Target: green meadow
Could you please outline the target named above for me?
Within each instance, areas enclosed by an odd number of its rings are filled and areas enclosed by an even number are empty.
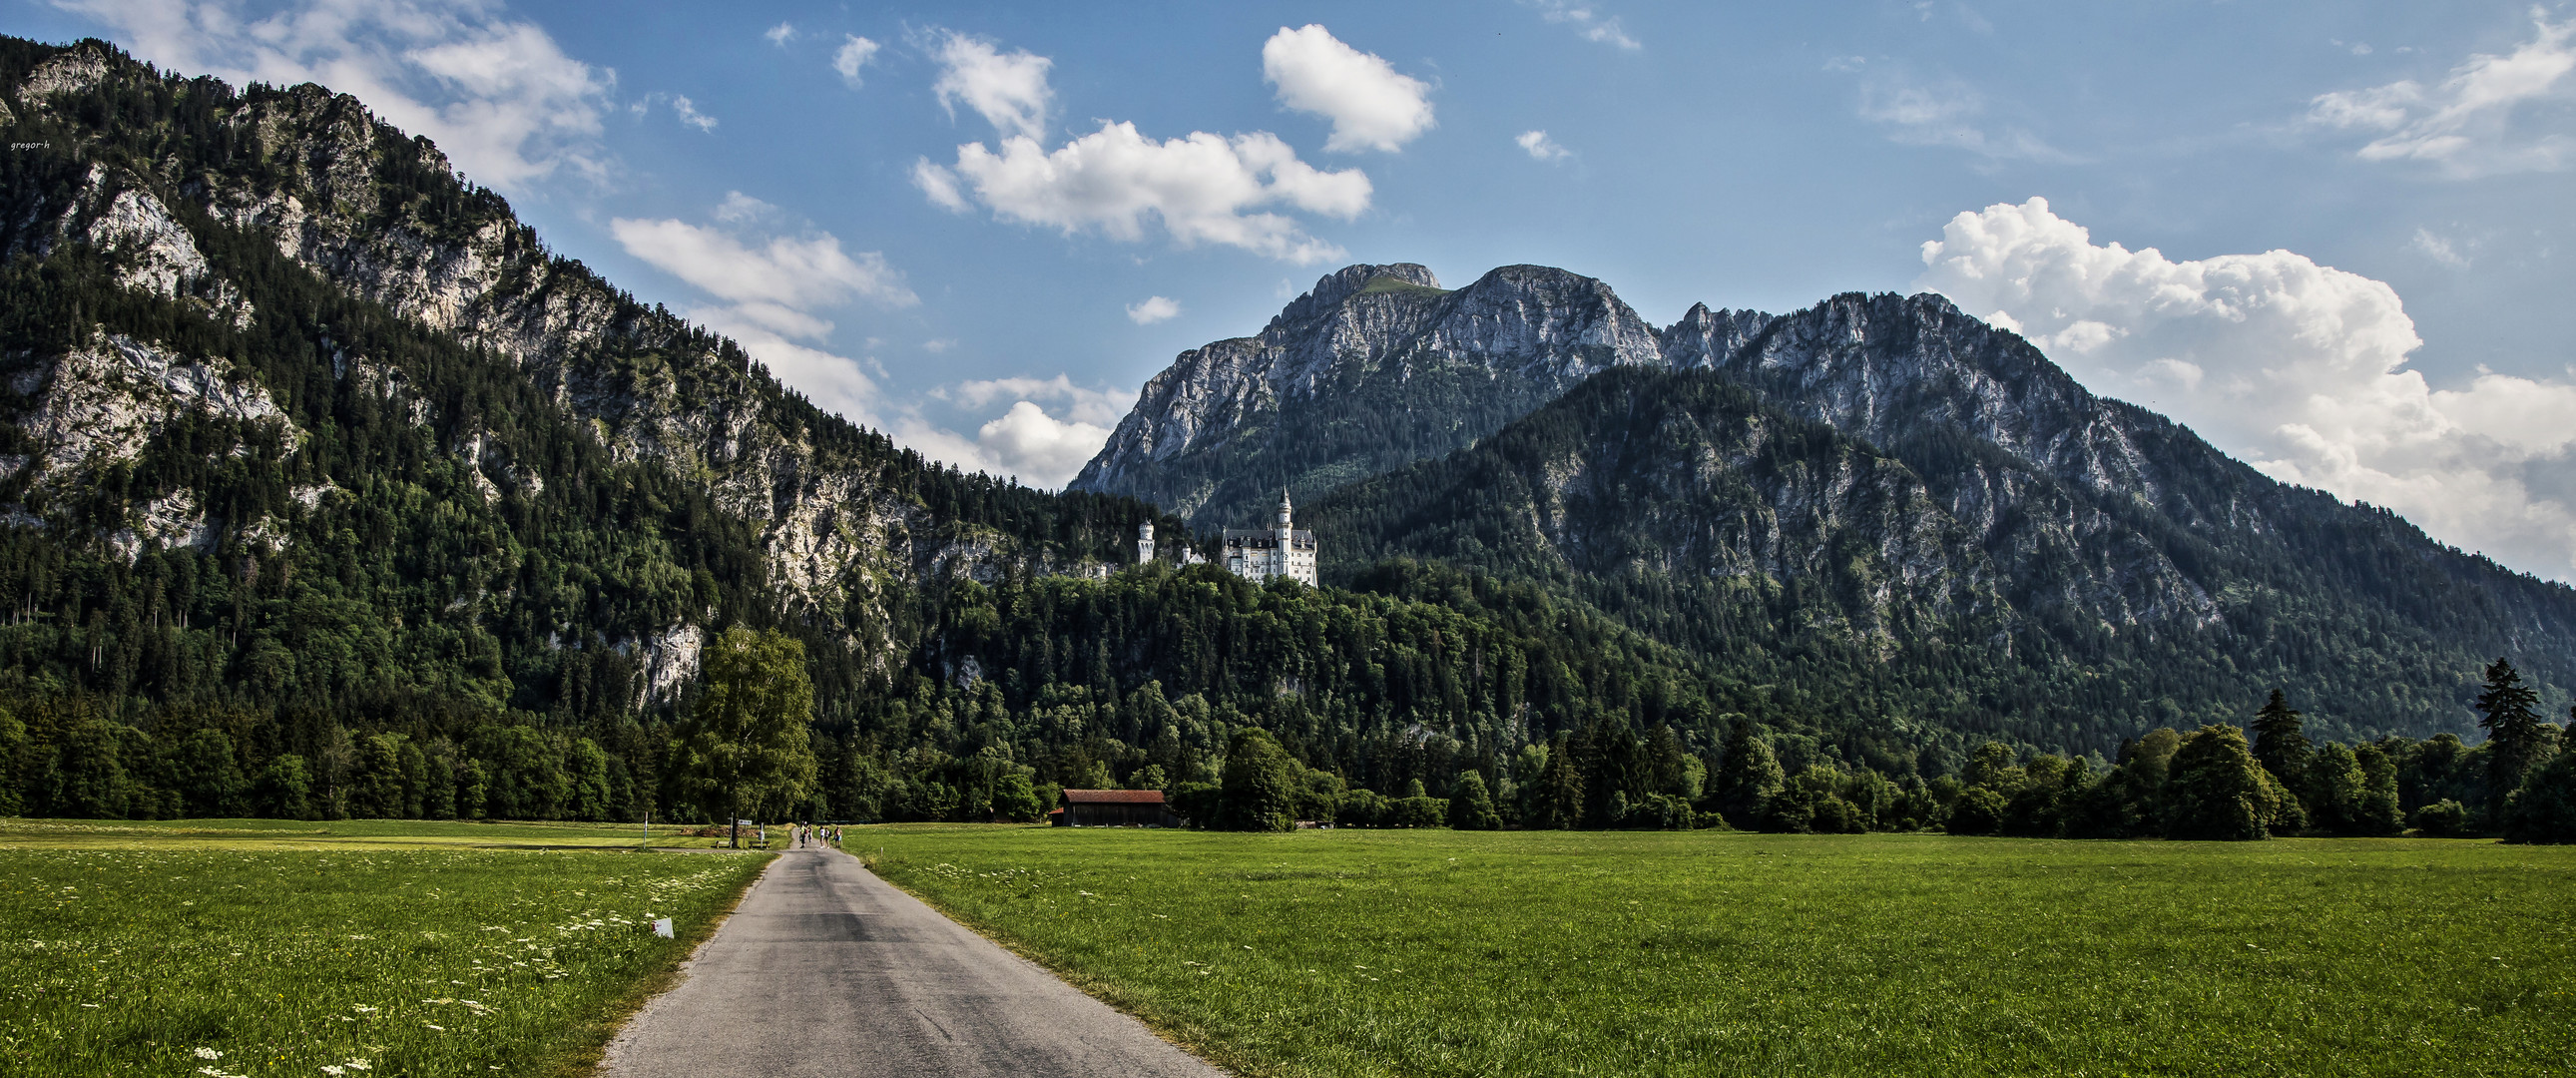
[[[2576,1071],[2576,849],[2433,840],[2278,840],[2244,844],[1983,839],[1925,835],[1787,836],[1705,832],[1314,831],[1268,835],[915,825],[854,830],[848,843],[884,876],[1240,1073],[1256,1075],[2158,1074],[2533,1075]]]
[[[684,957],[768,861],[767,855],[637,851],[643,828],[366,821],[327,824],[238,820],[153,823],[0,820],[0,1074],[342,1077],[544,1074],[579,1070],[620,1019]],[[646,925],[658,916],[675,919],[678,939],[658,939]],[[696,842],[665,832],[661,844]]]

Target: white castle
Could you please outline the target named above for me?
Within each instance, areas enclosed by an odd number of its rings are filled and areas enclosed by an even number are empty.
[[[1277,576],[1285,576],[1311,586],[1316,584],[1316,544],[1312,531],[1293,529],[1291,504],[1287,491],[1283,489],[1274,529],[1226,529],[1223,536],[1225,566],[1235,574],[1257,580]]]
[[[1317,583],[1316,544],[1312,531],[1294,529],[1290,497],[1284,489],[1273,529],[1226,529],[1223,536],[1225,567],[1237,575],[1257,580],[1283,575],[1313,587]],[[1152,522],[1140,523],[1137,544],[1139,566],[1154,560],[1156,545]],[[1184,551],[1183,564],[1195,564],[1198,560],[1194,551]]]

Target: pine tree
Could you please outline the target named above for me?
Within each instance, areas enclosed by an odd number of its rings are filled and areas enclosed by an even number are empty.
[[[2293,789],[2301,788],[2301,772],[2307,761],[2311,743],[2303,732],[2302,713],[2289,707],[2282,690],[2275,688],[2252,722],[2250,731],[2253,735],[2252,754],[2279,782]]]
[[[1570,748],[1568,735],[1560,733],[1550,749],[1546,763],[1534,785],[1531,816],[1526,825],[1533,829],[1551,830],[1574,829],[1581,826],[1585,807],[1585,788],[1579,767]]]
[[[2487,804],[2490,820],[2501,825],[2507,800],[2518,789],[2546,746],[2548,732],[2536,710],[2537,692],[2523,682],[2517,670],[2502,656],[2485,669],[2486,686],[2475,702],[2483,716],[2479,724],[2488,734],[2488,769]]]

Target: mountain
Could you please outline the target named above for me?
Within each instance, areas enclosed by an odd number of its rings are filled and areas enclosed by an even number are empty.
[[[985,820],[1029,807],[1033,784],[1208,779],[1233,731],[1257,724],[1334,773],[1399,790],[1413,778],[1443,789],[1461,763],[1494,771],[1520,745],[1574,726],[1688,729],[1695,753],[1713,746],[1711,678],[1688,654],[1533,588],[1419,567],[1392,567],[1361,590],[1258,586],[1207,566],[1133,565],[1138,525],[1184,535],[1187,524],[1124,495],[1041,492],[932,463],[805,401],[730,342],[634,298],[545,246],[500,197],[458,176],[438,151],[321,86],[237,88],[154,70],[99,42],[0,41],[0,303],[0,816],[390,815],[688,819],[706,812],[664,763],[706,639],[734,627],[775,628],[801,640],[816,687],[820,788],[768,811],[812,818]],[[1807,718],[1743,704],[1789,731]]]
[[[1604,369],[1659,362],[1656,331],[1600,282],[1560,270],[1527,265],[1495,269],[1464,289],[1448,291],[1420,264],[1354,265],[1323,278],[1254,337],[1218,341],[1184,354],[1146,385],[1138,403],[1067,489],[1148,497],[1202,527],[1251,526],[1285,488],[1301,497],[1466,445]]]
[[[1124,492],[1188,507],[1202,459],[1254,459],[1296,442],[1310,475],[1367,476],[1306,500],[1329,580],[1351,580],[1386,557],[1415,558],[1546,583],[1751,683],[1784,685],[1819,710],[1996,734],[2039,745],[2109,749],[2150,726],[2234,719],[2273,685],[2290,687],[2323,733],[2467,731],[2478,664],[2505,653],[2557,686],[2576,680],[2576,592],[2437,544],[2391,513],[2272,481],[2153,412],[2091,395],[2025,340],[1965,315],[1939,296],[1844,295],[1787,316],[1696,308],[1654,336],[1654,356],[1627,347],[1588,367],[1537,365],[1456,345],[1440,354],[1447,371],[1488,371],[1463,419],[1445,425],[1405,401],[1404,430],[1446,430],[1459,446],[1442,453],[1420,437],[1361,449],[1287,437],[1260,415],[1201,408],[1210,348],[1278,356],[1403,354],[1451,312],[1426,300],[1412,321],[1317,312],[1319,303],[1362,307],[1347,282],[1382,278],[1382,266],[1338,272],[1269,328],[1257,353],[1234,341],[1189,354],[1158,378],[1086,476],[1118,470]],[[1351,377],[1300,382],[1276,407],[1320,415],[1366,414],[1397,379],[1353,360]],[[1533,326],[1478,322],[1495,341],[1560,340],[1577,307],[1522,307]],[[1160,431],[1185,431],[1192,451],[1152,456]],[[1598,309],[1625,311],[1598,282],[1584,282]],[[1335,344],[1324,350],[1294,327],[1330,328]],[[1375,344],[1348,339],[1366,325],[1387,327]]]
[[[19,148],[0,160],[0,544],[15,642],[0,681],[149,702],[245,698],[332,709],[446,707],[622,712],[669,705],[691,678],[705,632],[732,623],[788,625],[810,636],[830,707],[845,722],[908,661],[919,586],[1013,572],[1105,573],[1154,510],[1128,500],[1046,494],[941,467],[812,406],[727,341],[619,291],[580,264],[551,254],[499,196],[463,181],[434,146],[375,120],[358,100],[311,85],[246,90],[154,71],[95,41],[68,47],[0,41],[0,119]]]

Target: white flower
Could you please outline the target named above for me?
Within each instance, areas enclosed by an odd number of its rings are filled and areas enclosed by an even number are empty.
[[[192,1051],[196,1058],[207,1060],[218,1060],[224,1055],[221,1051],[205,1047],[197,1047]]]
[[[345,1072],[341,1067],[329,1065],[324,1065],[319,1068],[322,1072],[335,1078],[342,1078]]]

